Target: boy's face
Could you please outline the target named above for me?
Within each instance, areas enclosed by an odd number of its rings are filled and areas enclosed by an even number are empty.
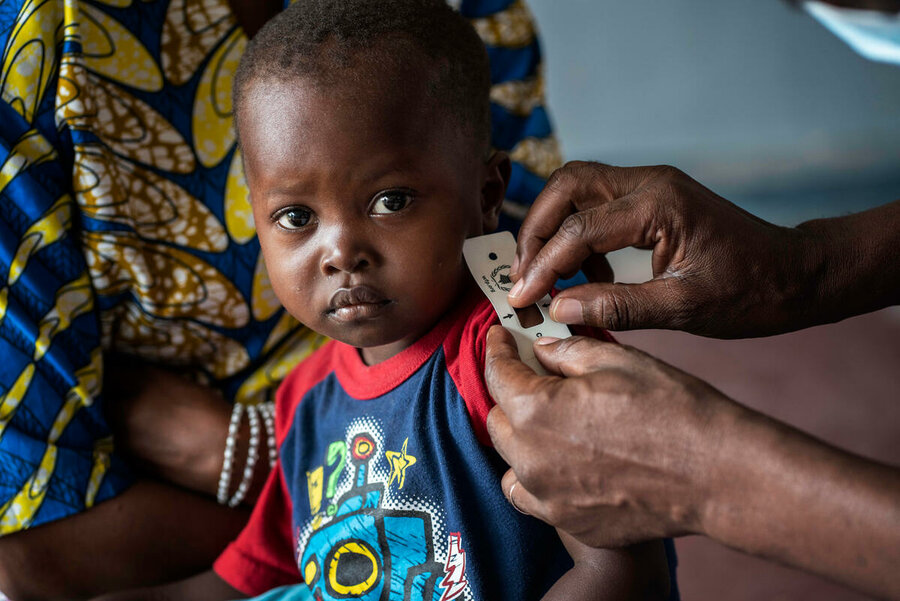
[[[275,292],[287,310],[305,325],[323,334],[363,349],[363,358],[369,363],[381,361],[404,349],[429,330],[450,307],[469,278],[461,256],[464,239],[494,229],[509,172],[508,159],[501,154],[485,162],[471,139],[459,132],[453,117],[446,117],[423,98],[426,89],[411,85],[408,79],[393,77],[373,88],[341,84],[324,87],[302,78],[249,83],[239,121],[244,163],[260,243]]]

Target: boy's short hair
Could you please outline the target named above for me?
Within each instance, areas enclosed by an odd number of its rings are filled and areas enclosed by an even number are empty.
[[[308,78],[325,85],[356,81],[363,87],[368,84],[360,69],[380,65],[400,67],[418,62],[432,73],[426,93],[434,104],[451,115],[486,149],[490,138],[490,67],[483,43],[469,22],[443,0],[298,0],[267,23],[251,40],[236,72],[233,88],[233,114],[238,118],[246,88],[253,81],[266,79],[285,80],[295,77]]]

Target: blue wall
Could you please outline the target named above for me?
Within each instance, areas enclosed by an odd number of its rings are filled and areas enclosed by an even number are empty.
[[[595,159],[615,164],[669,163],[681,167],[720,193],[762,215],[787,223],[811,216],[845,212],[900,198],[900,68],[865,61],[805,14],[778,0],[655,0],[604,1],[600,0],[527,0],[539,23],[547,62],[549,103],[567,159]]]

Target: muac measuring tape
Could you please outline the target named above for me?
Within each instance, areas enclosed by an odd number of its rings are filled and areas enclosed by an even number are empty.
[[[562,338],[570,337],[571,333],[566,325],[553,321],[549,316],[550,295],[545,295],[536,305],[523,309],[513,309],[506,300],[513,283],[509,275],[516,248],[516,240],[510,232],[498,233],[466,239],[463,248],[463,254],[468,267],[479,286],[489,300],[500,319],[500,323],[511,332],[516,342],[521,360],[528,365],[538,374],[542,375],[547,373],[535,357],[533,350],[533,342],[543,336]]]

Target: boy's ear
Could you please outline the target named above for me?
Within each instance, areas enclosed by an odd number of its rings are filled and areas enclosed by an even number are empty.
[[[495,151],[485,163],[485,177],[482,189],[482,209],[483,229],[484,233],[490,233],[496,230],[498,226],[500,212],[510,178],[511,172],[511,162],[508,154],[503,151]]]

